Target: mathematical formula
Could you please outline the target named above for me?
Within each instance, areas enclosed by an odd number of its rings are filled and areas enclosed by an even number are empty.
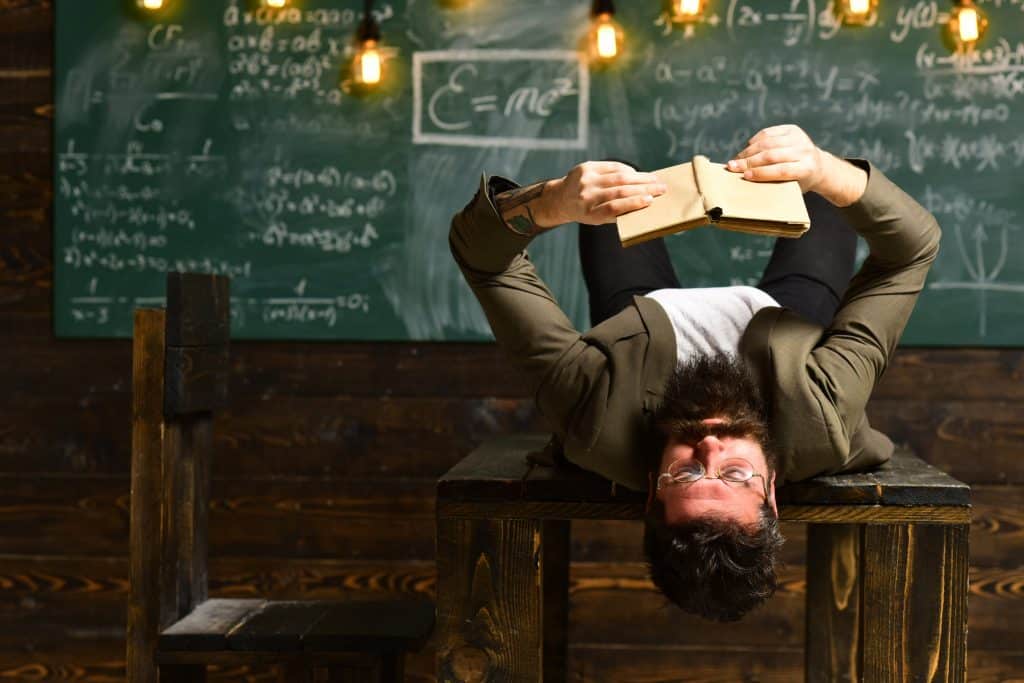
[[[576,52],[551,50],[452,50],[415,53],[413,61],[413,143],[487,147],[498,146],[526,149],[577,149],[586,148],[589,116],[589,75]],[[573,125],[565,136],[549,136],[543,123],[559,112],[573,116]],[[533,135],[512,135],[512,131],[525,129],[536,131]],[[510,82],[509,71],[521,77]]]

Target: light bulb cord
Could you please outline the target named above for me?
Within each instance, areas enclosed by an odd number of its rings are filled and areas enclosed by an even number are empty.
[[[615,9],[613,0],[594,0],[592,5],[591,14],[595,17],[605,14],[614,15],[615,13]]]
[[[366,42],[367,40],[380,41],[380,29],[373,15],[373,0],[364,0],[364,16],[358,28],[357,35],[358,42]]]

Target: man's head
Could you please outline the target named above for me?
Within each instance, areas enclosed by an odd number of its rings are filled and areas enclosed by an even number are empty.
[[[664,445],[651,472],[650,503],[645,527],[644,546],[654,583],[674,602],[683,609],[717,621],[735,621],[775,592],[775,555],[783,541],[778,529],[775,496],[775,459],[769,443],[765,412],[758,389],[740,362],[731,356],[699,356],[679,368],[671,379],[656,420]]]

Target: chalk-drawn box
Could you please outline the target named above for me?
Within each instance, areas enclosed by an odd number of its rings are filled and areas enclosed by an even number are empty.
[[[510,147],[524,149],[582,149],[587,147],[589,107],[589,72],[577,52],[568,50],[502,50],[452,50],[415,52],[413,56],[413,143],[479,147]]]

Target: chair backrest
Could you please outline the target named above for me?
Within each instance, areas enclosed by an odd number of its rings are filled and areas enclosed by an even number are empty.
[[[159,631],[185,615],[207,598],[207,541],[210,461],[213,411],[227,405],[230,315],[228,278],[210,275],[170,273],[167,278],[167,309],[136,309],[134,318],[133,351],[131,488],[130,505],[130,590],[127,620],[127,672],[130,683],[157,682],[154,654]]]

